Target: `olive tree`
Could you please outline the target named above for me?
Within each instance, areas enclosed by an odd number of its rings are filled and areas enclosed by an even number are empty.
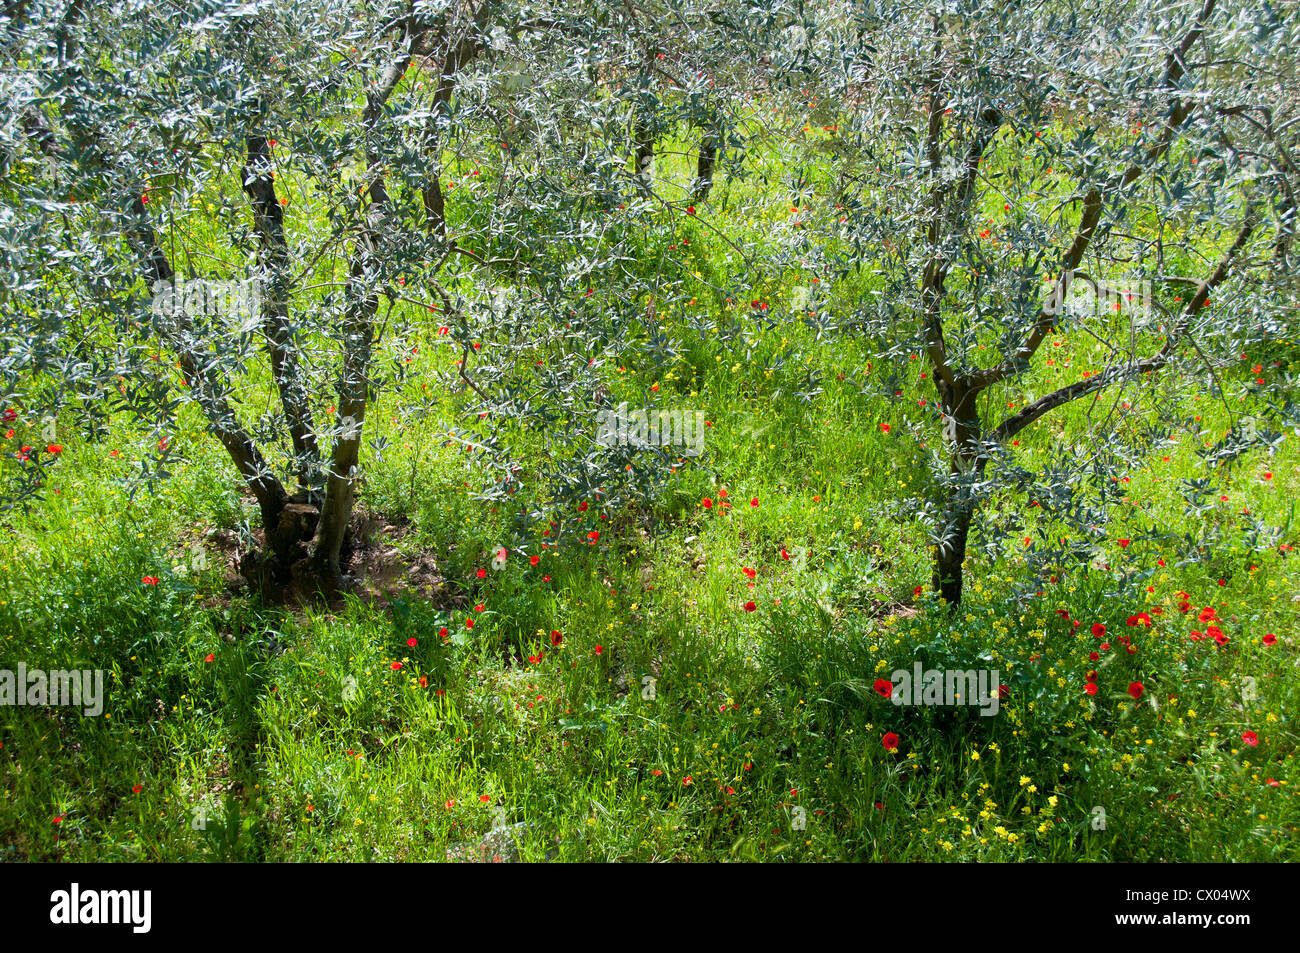
[[[675,346],[659,330],[656,314],[678,290],[639,260],[647,230],[666,228],[686,209],[645,190],[627,160],[628,133],[642,116],[675,110],[646,86],[629,112],[628,82],[650,54],[656,70],[703,77],[701,52],[722,45],[711,33],[745,20],[689,3],[626,4],[611,13],[569,3],[520,4],[494,0],[351,0],[86,4],[78,0],[34,0],[6,5],[3,85],[8,103],[0,223],[5,315],[0,334],[0,400],[27,423],[48,418],[95,435],[116,414],[152,422],[160,438],[144,475],[161,478],[175,449],[166,436],[184,405],[195,407],[257,502],[266,545],[243,566],[251,580],[274,591],[296,576],[329,587],[341,584],[368,413],[382,388],[397,382],[425,332],[460,355],[439,381],[459,394],[468,426],[448,432],[494,471],[485,496],[511,495],[523,477],[508,438],[540,433],[563,457],[548,475],[562,490],[606,493],[644,477],[619,449],[595,446],[594,415],[608,389],[606,360],[632,347],[666,362]],[[57,453],[51,444],[5,463],[4,496],[10,505],[33,498]],[[693,80],[671,87],[678,104],[695,95]]]
[[[960,601],[968,538],[981,503],[1004,489],[1019,487],[1054,517],[1095,525],[1101,518],[1079,491],[1081,463],[1121,444],[1125,407],[1180,380],[1218,394],[1217,368],[1226,357],[1279,333],[1294,316],[1296,140],[1300,122],[1293,78],[1298,25],[1274,4],[1201,0],[1173,3],[1031,0],[1002,4],[861,1],[824,7],[816,78],[822,96],[844,104],[838,161],[839,242],[872,289],[844,325],[874,337],[894,357],[924,354],[935,395],[935,419],[947,454],[935,457],[934,588],[951,604]],[[1034,475],[1021,466],[1012,438],[1057,410],[1080,400],[1096,404],[1090,447],[1063,448],[1050,470]],[[1024,376],[1050,359],[1044,344],[1087,337],[1104,349],[1102,370],[1034,394]],[[1147,442],[1168,431],[1158,424],[1144,432]]]

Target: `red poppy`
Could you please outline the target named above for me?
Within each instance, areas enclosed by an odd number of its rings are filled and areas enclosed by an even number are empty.
[[[752,498],[750,502],[751,507],[759,507],[759,500],[756,498]]]
[[[210,663],[214,661],[216,655],[209,653],[204,660],[206,663]]]
[[[539,564],[540,560],[539,556],[533,555],[535,556],[530,557],[529,562],[531,566],[535,567]]]
[[[557,630],[552,630],[550,634],[550,641],[553,646],[559,646],[563,640],[562,634]]]
[[[751,579],[755,578],[756,574],[756,570],[749,567],[742,567],[742,571],[747,577]]]
[[[705,498],[702,502],[702,506],[707,509],[711,509],[713,505],[713,501],[709,498]]]
[[[896,749],[899,744],[899,737],[896,733],[888,732],[882,738],[882,745],[887,749]]]
[[[491,799],[490,795],[485,794],[480,796],[479,800],[483,803],[488,803]]]
[[[1118,540],[1118,544],[1119,544],[1121,548],[1127,548],[1131,541],[1130,539],[1124,538]]]
[[[1242,733],[1242,739],[1244,743],[1252,747],[1258,745],[1258,735],[1253,731],[1247,730]]]
[[[594,648],[595,654],[599,656],[603,654],[603,645],[597,644]]]
[[[428,680],[427,676],[420,676],[418,683],[421,688],[428,688]]]
[[[1265,646],[1271,646],[1277,642],[1276,636],[1272,633],[1267,633],[1261,640]]]
[[[878,426],[880,426],[881,431],[886,433],[890,432],[890,425],[886,423],[882,423]]]
[[[1097,685],[1093,682],[1088,682],[1085,686],[1085,692],[1089,695],[1095,695],[1098,689]]]
[[[1140,699],[1144,691],[1143,685],[1139,682],[1132,682],[1128,687],[1128,694],[1135,699]]]
[[[64,449],[62,445],[55,444],[51,444],[46,447],[47,453],[54,454],[61,453]]]
[[[438,633],[440,637],[445,638],[449,638],[449,630],[445,627],[441,627]]]
[[[745,604],[744,608],[746,612],[752,612],[756,610],[756,604],[752,601],[750,601]]]
[[[485,578],[487,574],[485,568],[479,568],[476,572],[477,578],[481,579]]]
[[[410,647],[415,647],[417,644],[417,640],[414,636],[406,640],[406,644]]]
[[[1106,626],[1101,623],[1096,623],[1091,627],[1091,631],[1094,636],[1099,638],[1104,636],[1106,633]]]
[[[892,682],[882,678],[878,678],[875,682],[873,687],[876,692],[883,697],[888,698],[891,696],[893,688]]]
[[[157,585],[159,581],[158,577],[148,576],[143,576],[142,579],[142,584],[147,585]]]
[[[142,790],[142,784],[137,784],[132,787],[132,792],[139,794]]]
[[[395,661],[391,663],[390,668],[394,671],[400,670],[402,667],[402,663],[399,661]]]
[[[467,618],[465,624],[467,629],[472,629],[474,626],[474,622],[472,618]]]

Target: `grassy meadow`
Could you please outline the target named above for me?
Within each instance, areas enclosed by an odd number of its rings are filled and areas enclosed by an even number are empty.
[[[416,327],[406,377],[371,409],[360,510],[374,525],[370,553],[403,566],[424,558],[422,585],[333,604],[270,605],[228,585],[234,567],[225,548],[257,511],[191,405],[169,433],[122,416],[99,442],[68,436],[42,501],[4,516],[0,545],[0,655],[4,667],[104,669],[106,703],[96,718],[68,708],[0,707],[0,860],[212,860],[905,861],[1293,860],[1300,816],[1296,726],[1300,575],[1295,502],[1300,482],[1296,434],[1215,465],[1207,454],[1243,416],[1282,405],[1295,365],[1289,343],[1218,370],[1221,396],[1164,376],[1061,408],[1020,435],[1013,449],[1027,468],[1047,466],[1062,445],[1087,455],[1099,424],[1133,438],[1160,425],[1172,433],[1118,469],[1097,466],[1087,492],[1109,502],[1107,523],[1039,587],[1025,552],[1066,533],[1023,493],[1004,492],[986,505],[992,529],[967,559],[966,598],[954,614],[930,592],[931,536],[910,501],[930,494],[930,457],[942,446],[925,360],[882,356],[870,339],[815,333],[791,313],[792,288],[808,288],[824,312],[849,311],[872,280],[800,263],[797,220],[837,214],[830,206],[796,206],[756,180],[720,183],[693,215],[659,215],[642,248],[645,269],[671,267],[695,296],[687,309],[655,316],[681,347],[672,367],[639,366],[635,351],[604,367],[614,400],[644,407],[654,394],[705,414],[705,456],[682,461],[656,496],[615,509],[594,496],[549,517],[581,531],[552,546],[543,535],[493,561],[511,529],[502,505],[478,498],[484,475],[447,430],[461,424],[467,394],[438,383],[459,350],[439,339],[436,315]],[[997,669],[1007,690],[995,718],[969,708],[897,707],[876,684],[919,661],[927,667]],[[1026,376],[989,394],[1009,407],[1101,368],[1107,353],[1085,333],[1054,335]],[[449,169],[449,214],[467,221],[492,189],[492,165]],[[792,250],[788,266],[753,278],[746,298],[722,293],[745,273],[737,251],[783,243]],[[134,481],[143,453],[166,437],[179,457],[169,480]],[[756,310],[773,317],[735,336],[700,332],[699,319],[745,323]],[[689,157],[666,148],[657,175],[689,182]],[[549,487],[525,477],[520,506],[548,508]],[[20,426],[2,442],[6,458],[41,438]],[[308,187],[285,175],[289,227]],[[268,379],[250,378],[247,392],[271,392]],[[1005,213],[988,208],[994,233]]]

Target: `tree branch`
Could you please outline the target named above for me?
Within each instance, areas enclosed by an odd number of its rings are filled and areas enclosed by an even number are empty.
[[[1145,359],[1109,366],[1097,375],[1061,388],[1029,404],[1018,413],[1008,418],[988,434],[988,441],[998,443],[1005,441],[1053,409],[1103,389],[1113,383],[1138,376],[1161,368],[1172,359],[1191,321],[1204,305],[1213,290],[1224,281],[1236,256],[1248,241],[1256,226],[1256,214],[1250,208],[1233,244],[1224,254],[1209,278],[1198,283],[1197,290],[1187,303],[1177,324],[1171,330],[1159,352]]]

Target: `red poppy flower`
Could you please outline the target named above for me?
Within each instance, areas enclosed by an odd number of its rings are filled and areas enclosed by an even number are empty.
[[[449,630],[445,627],[441,627],[438,633],[440,637],[445,638],[449,638]]]
[[[1097,685],[1093,682],[1088,682],[1085,686],[1085,692],[1089,695],[1095,695],[1098,689]]]
[[[752,601],[750,601],[745,604],[744,609],[747,612],[752,612],[756,610],[756,604]]]
[[[756,498],[752,498],[750,502],[751,507],[759,507],[759,500]]]
[[[210,653],[204,659],[205,663],[210,663],[214,661],[216,655]]]
[[[1117,541],[1121,548],[1127,548],[1131,541],[1130,539],[1124,538]]]
[[[1132,682],[1128,687],[1128,694],[1135,699],[1140,699],[1144,691],[1143,685],[1139,682]]]
[[[879,425],[882,432],[889,433],[891,428],[889,424],[885,423]]]
[[[132,787],[132,792],[139,794],[142,790],[142,784],[137,784]]]
[[[395,671],[402,669],[402,663],[399,661],[395,661],[391,663],[390,668]]]
[[[742,571],[747,577],[751,579],[755,578],[756,574],[756,570],[749,567],[742,567]]]
[[[62,445],[55,444],[51,444],[46,447],[47,453],[54,454],[61,453],[64,449]]]
[[[465,624],[467,629],[472,629],[474,626],[474,622],[472,618],[467,618]]]
[[[159,581],[158,577],[148,576],[143,576],[142,579],[142,584],[147,585],[157,585]]]
[[[553,646],[559,646],[563,640],[562,634],[557,630],[552,630],[550,634],[550,641]]]
[[[1242,733],[1242,739],[1244,743],[1252,747],[1258,745],[1258,735],[1253,731],[1247,730]]]
[[[417,640],[414,636],[406,640],[406,644],[410,647],[415,647],[417,644]]]
[[[485,568],[479,568],[476,572],[476,576],[481,579],[486,578],[487,573]]]
[[[711,509],[713,505],[713,502],[711,498],[705,498],[702,502],[702,506],[707,509]]]
[[[1091,631],[1094,636],[1099,638],[1104,636],[1106,633],[1106,626],[1101,623],[1096,623],[1091,627]]]
[[[489,795],[485,794],[480,796],[479,800],[483,803],[487,803],[491,801],[491,796]]]
[[[420,676],[418,683],[421,688],[428,688],[428,680],[427,676]]]
[[[594,648],[595,654],[599,656],[603,654],[603,645],[597,644]]]
[[[1271,646],[1277,642],[1276,636],[1272,633],[1267,633],[1261,640],[1265,646]]]
[[[539,564],[540,560],[539,556],[533,555],[535,556],[530,557],[529,562],[531,566],[535,567]]]
[[[873,687],[876,693],[887,699],[891,696],[893,688],[892,682],[882,678],[878,678],[875,682]]]
[[[882,745],[887,749],[896,749],[899,744],[899,737],[896,733],[888,732],[882,738]]]

